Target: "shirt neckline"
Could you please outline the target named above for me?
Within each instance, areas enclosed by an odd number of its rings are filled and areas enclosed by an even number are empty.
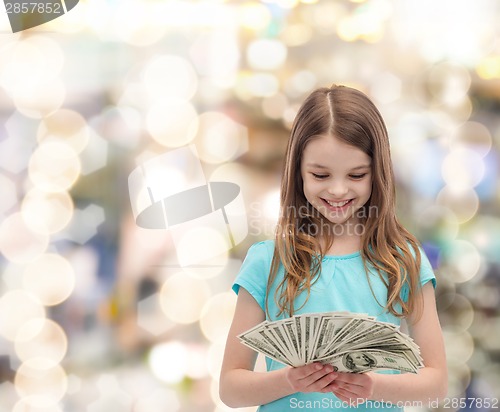
[[[336,260],[345,259],[349,259],[354,258],[360,256],[361,252],[361,251],[358,250],[358,251],[346,254],[338,255],[324,255],[323,259],[338,259]]]

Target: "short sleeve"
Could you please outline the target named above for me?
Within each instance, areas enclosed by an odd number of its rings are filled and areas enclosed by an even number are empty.
[[[274,242],[270,241],[262,241],[252,245],[249,249],[238,274],[232,286],[233,291],[238,295],[240,287],[245,288],[254,298],[262,309],[265,311],[265,300],[267,285],[274,247]]]
[[[423,286],[428,282],[431,281],[433,285],[434,289],[436,286],[436,278],[430,262],[427,256],[424,251],[420,248],[421,257],[420,278],[420,285]]]
[[[421,258],[420,270],[419,274],[420,280],[420,286],[422,287],[431,280],[434,288],[436,287],[436,280],[435,275],[429,260],[423,249],[419,247]],[[408,285],[406,283],[401,290],[401,297],[404,302],[407,302],[409,293]]]

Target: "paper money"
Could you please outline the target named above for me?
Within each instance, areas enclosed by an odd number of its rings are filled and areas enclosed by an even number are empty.
[[[335,370],[342,372],[362,373],[374,370],[397,370],[402,372],[417,373],[418,369],[424,366],[418,345],[407,335],[400,331],[395,324],[378,321],[373,317],[364,314],[345,312],[328,312],[326,313],[309,313],[271,322],[265,321],[237,336],[243,344],[268,357],[284,364],[294,367],[300,366],[313,362],[319,362],[333,365]]]

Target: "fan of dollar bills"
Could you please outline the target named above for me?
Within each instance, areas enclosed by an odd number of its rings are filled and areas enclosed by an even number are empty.
[[[415,373],[423,366],[419,348],[409,336],[401,332],[396,325],[379,321],[365,314],[346,312],[329,312],[327,313],[309,313],[271,322],[265,321],[238,336],[242,343],[274,360],[295,367],[314,362],[333,365],[335,371],[360,373],[374,370],[389,369]]]

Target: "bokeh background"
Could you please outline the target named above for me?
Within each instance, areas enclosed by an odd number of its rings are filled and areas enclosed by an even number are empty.
[[[448,399],[479,398],[464,410],[496,410],[500,393],[500,187],[499,182],[500,112],[500,2],[492,0],[369,0],[363,1],[317,0],[221,1],[82,0],[70,13],[40,27],[12,35],[6,13],[0,12],[0,411],[77,412],[228,411],[218,398],[218,378],[225,338],[236,300],[229,288],[251,243],[272,237],[278,211],[278,194],[281,166],[289,129],[299,104],[313,88],[337,83],[357,87],[372,96],[388,125],[396,174],[399,218],[421,241],[438,274],[437,303],[446,341],[450,377]],[[126,179],[132,170],[155,156],[189,144],[195,145],[207,180],[237,182],[245,202],[248,236],[209,267],[179,268],[169,231],[138,228],[133,218]],[[441,410],[460,409],[460,405],[449,401]],[[173,178],[165,178],[164,185],[174,184]],[[437,409],[426,406],[408,410]]]

